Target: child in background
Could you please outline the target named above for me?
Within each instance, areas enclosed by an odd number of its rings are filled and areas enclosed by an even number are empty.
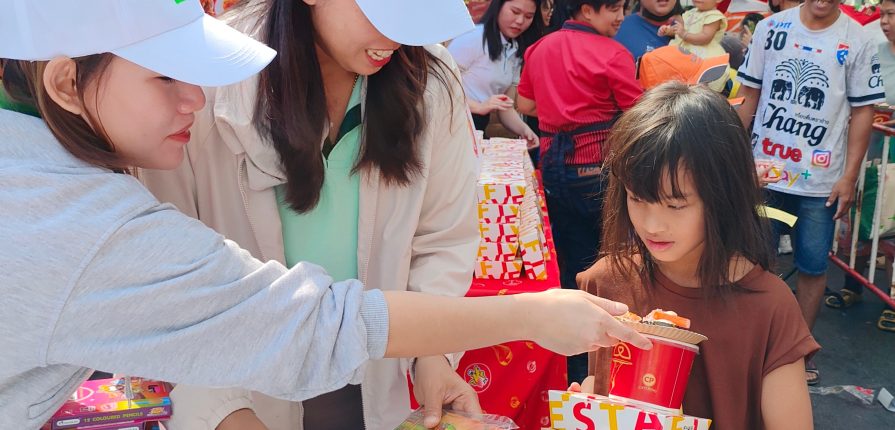
[[[703,58],[715,57],[726,53],[721,44],[721,40],[727,27],[727,18],[716,7],[718,3],[716,0],[694,0],[694,8],[685,12],[682,18],[683,22],[677,21],[671,24],[660,26],[658,34],[666,36],[675,36],[669,44],[679,46]],[[723,88],[726,79],[720,79],[709,84],[712,89],[720,92]]]
[[[820,349],[807,328],[794,297],[782,280],[767,270],[771,264],[770,228],[757,210],[762,200],[748,137],[729,102],[703,86],[690,87],[675,82],[661,85],[650,91],[617,122],[609,139],[612,151],[607,164],[612,172],[604,208],[603,258],[577,278],[580,289],[629,304],[631,311],[644,316],[653,308],[671,309],[691,320],[691,330],[707,336],[694,363],[683,405],[684,414],[714,419],[712,429],[812,429],[811,405],[804,379],[804,357]],[[608,352],[591,355],[590,373],[595,376],[594,392],[606,394],[611,361]]]

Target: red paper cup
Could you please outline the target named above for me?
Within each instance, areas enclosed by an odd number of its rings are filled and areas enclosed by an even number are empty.
[[[680,410],[693,361],[699,350],[698,346],[650,335],[644,335],[652,341],[654,347],[650,350],[642,350],[627,343],[622,342],[613,347],[609,396],[619,397],[641,403],[664,412],[674,413]]]

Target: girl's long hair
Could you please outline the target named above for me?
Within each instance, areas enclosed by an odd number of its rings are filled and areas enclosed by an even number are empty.
[[[481,19],[484,29],[483,34],[483,45],[486,47],[490,60],[495,61],[499,59],[503,50],[503,46],[501,34],[498,23],[498,19],[501,9],[507,0],[492,0],[488,8]],[[544,29],[541,7],[542,0],[531,0],[535,5],[535,11],[533,20],[530,26],[514,40],[518,44],[516,54],[518,58],[523,58],[524,52],[543,35]]]
[[[275,59],[260,75],[258,94],[253,123],[261,135],[268,136],[279,157],[286,176],[285,198],[293,210],[303,214],[317,206],[324,179],[324,168],[321,152],[321,141],[328,118],[322,77],[315,47],[315,39],[310,6],[303,2],[294,0],[266,0],[258,2],[243,2],[229,12],[233,14],[256,14],[261,17],[261,39],[278,52]],[[425,92],[429,79],[434,78],[449,89],[447,78],[452,75],[447,65],[422,47],[402,46],[393,55],[391,61],[378,72],[368,77],[360,151],[352,173],[378,166],[384,180],[391,185],[408,185],[421,170],[417,144],[426,124]]]
[[[639,198],[651,203],[682,196],[677,178],[682,169],[688,174],[704,204],[704,248],[697,267],[698,283],[704,287],[729,287],[731,283],[731,260],[740,256],[765,269],[769,269],[773,258],[768,221],[759,212],[762,198],[748,135],[737,115],[726,99],[704,86],[691,87],[675,82],[661,85],[646,93],[636,105],[621,116],[615,125],[608,140],[611,149],[606,164],[610,171],[610,180],[604,203],[602,254],[608,257],[613,272],[625,276],[637,275],[645,285],[655,280],[656,264],[650,253],[635,231],[627,210],[627,189]],[[665,176],[671,179],[671,190],[662,189]]]

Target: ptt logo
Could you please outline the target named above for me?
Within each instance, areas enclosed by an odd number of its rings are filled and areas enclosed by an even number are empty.
[[[792,22],[780,22],[773,20],[769,20],[768,23],[768,27],[770,28],[781,29],[787,29],[791,28]]]
[[[464,371],[466,382],[473,387],[476,392],[479,393],[486,391],[490,385],[491,381],[491,372],[487,365],[480,363],[472,363]]]
[[[811,164],[818,167],[829,168],[831,161],[831,151],[819,150],[814,150],[812,154],[811,160]]]

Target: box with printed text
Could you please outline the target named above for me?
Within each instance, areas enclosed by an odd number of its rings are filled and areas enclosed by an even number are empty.
[[[595,429],[604,430],[644,430],[651,429],[674,430],[708,430],[711,424],[710,419],[681,415],[674,415],[651,410],[621,399],[610,398],[598,395],[551,390],[548,392],[551,424],[553,429],[560,430]]]

